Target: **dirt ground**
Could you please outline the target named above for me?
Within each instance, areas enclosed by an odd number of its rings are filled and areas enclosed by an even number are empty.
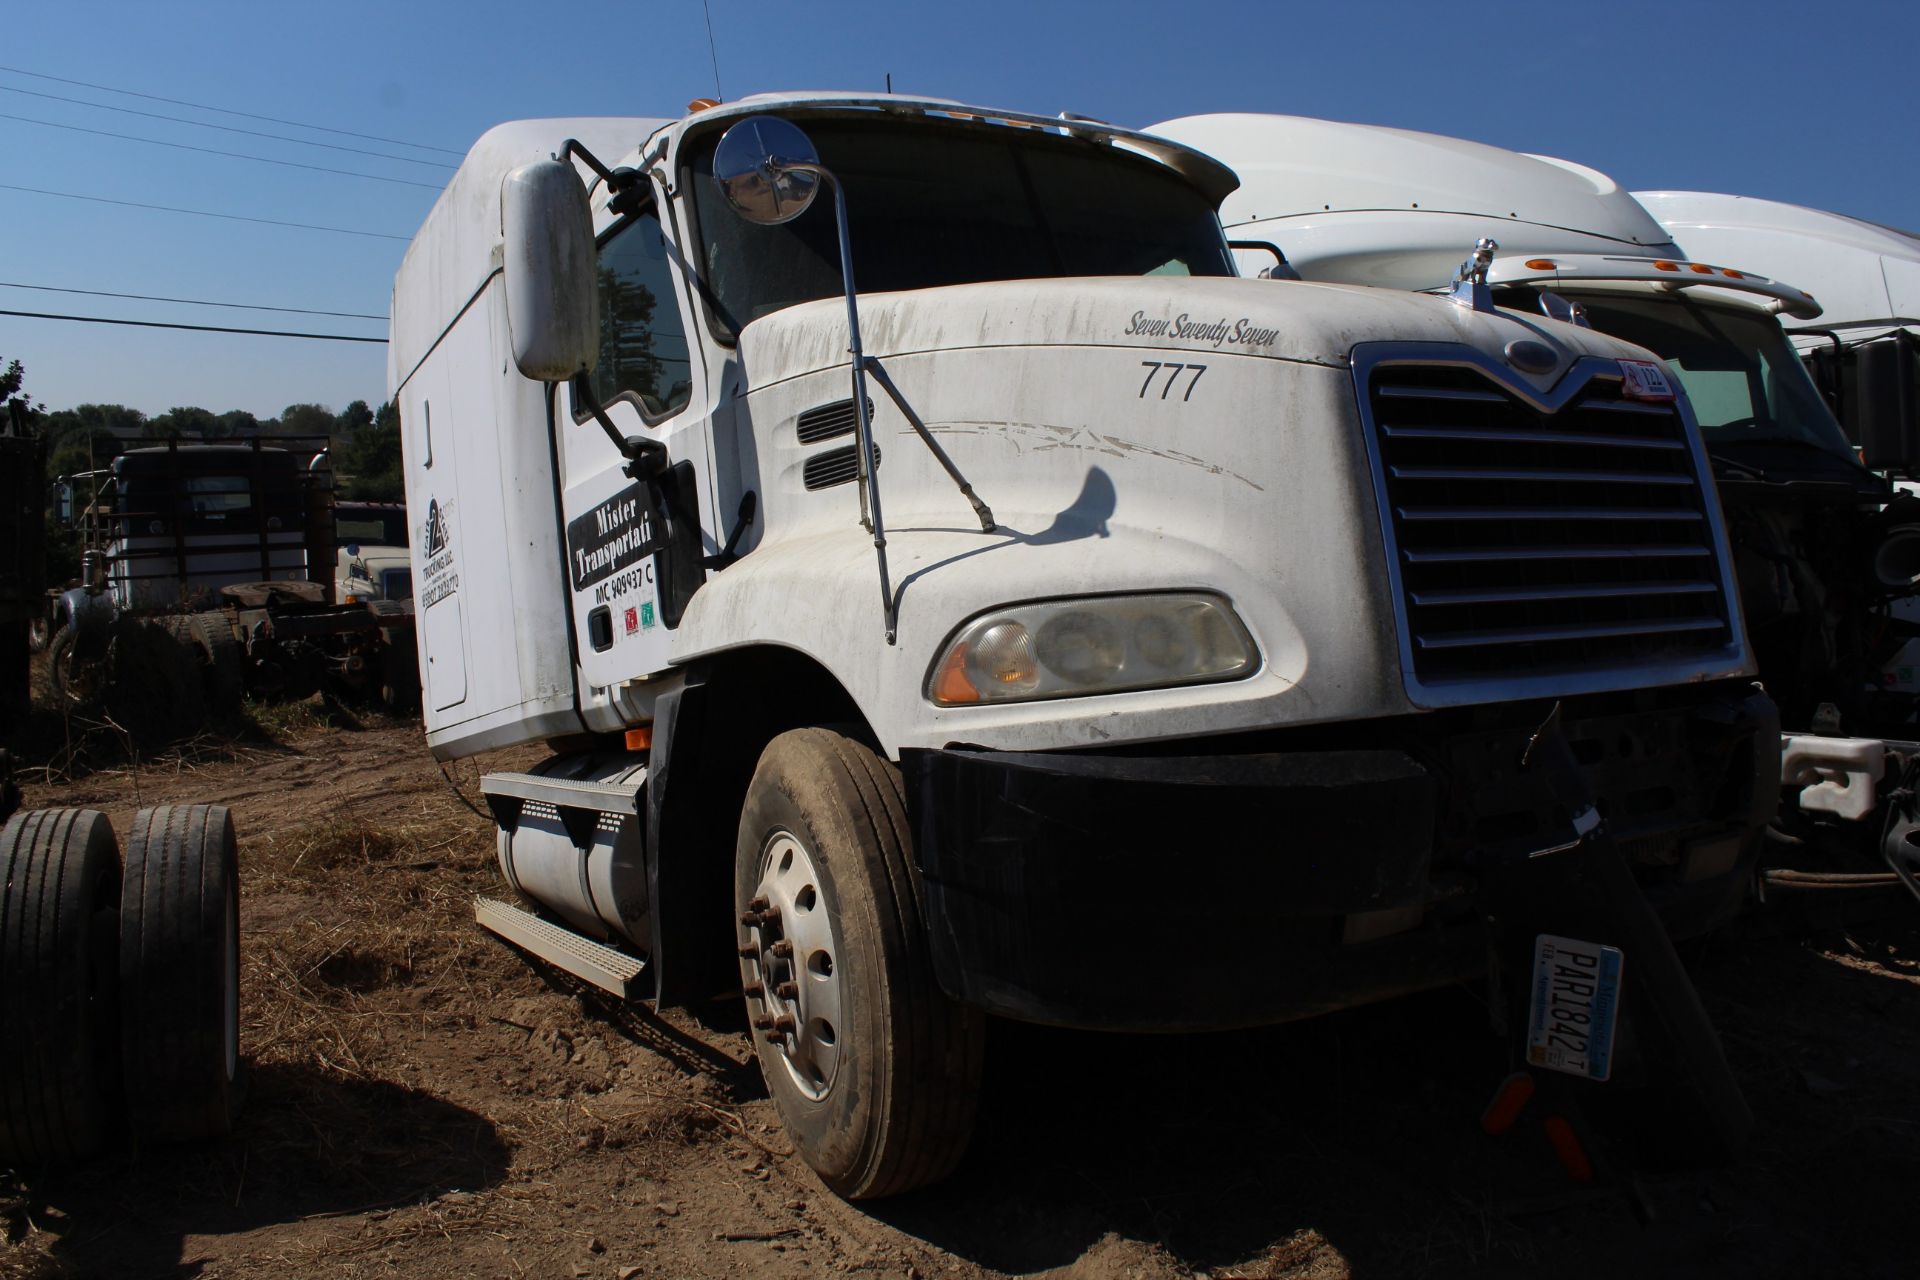
[[[472,894],[498,889],[490,829],[454,792],[476,799],[479,771],[530,764],[537,748],[461,764],[445,779],[414,725],[311,704],[231,739],[205,737],[140,763],[80,762],[68,743],[51,770],[25,773],[27,804],[102,808],[123,835],[137,806],[207,800],[232,806],[243,853],[243,1041],[250,1095],[231,1139],[210,1148],[119,1152],[82,1171],[24,1181],[0,1173],[0,1277],[484,1276],[591,1277],[854,1274],[914,1278],[1047,1274],[1061,1277],[1719,1276],[1913,1276],[1920,1239],[1913,1208],[1920,1123],[1920,915],[1905,903],[1845,929],[1753,922],[1690,953],[1696,978],[1759,1121],[1754,1149],[1730,1169],[1583,1188],[1566,1181],[1536,1131],[1485,1138],[1476,1119],[1506,1065],[1475,992],[1458,989],[1259,1033],[1147,1039],[994,1027],[983,1119],[970,1155],[949,1183],[885,1204],[852,1206],[827,1193],[792,1153],[757,1074],[737,997],[690,1013],[621,1006],[527,960],[471,923]],[[1143,960],[1112,939],[1114,981]]]

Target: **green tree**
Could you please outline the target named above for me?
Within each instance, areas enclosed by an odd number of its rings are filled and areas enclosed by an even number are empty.
[[[256,416],[246,410],[231,410],[219,416],[219,433],[222,438],[250,437],[261,433],[261,424]]]
[[[394,404],[387,402],[376,412],[368,412],[366,425],[355,432],[354,437],[336,449],[333,459],[334,470],[344,478],[347,496],[369,501],[399,501],[405,498],[399,416]]]
[[[24,365],[16,358],[7,362],[4,370],[0,372],[0,431],[24,435],[35,428],[41,407],[22,391],[24,380]]]
[[[206,409],[195,406],[173,407],[167,413],[156,416],[147,423],[147,429],[151,434],[174,439],[217,439],[220,423],[218,416]]]
[[[287,406],[272,429],[273,434],[285,436],[331,437],[336,424],[336,416],[331,409],[319,404],[301,403]]]
[[[45,429],[51,441],[63,441],[68,437],[88,434],[106,436],[140,434],[146,429],[147,417],[142,413],[125,405],[85,403],[71,409],[54,411],[48,414]]]
[[[348,440],[356,438],[359,432],[373,425],[375,421],[375,413],[364,400],[355,400],[338,415],[335,428],[336,434]]]

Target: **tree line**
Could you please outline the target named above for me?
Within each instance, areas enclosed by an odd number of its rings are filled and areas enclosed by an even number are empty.
[[[371,501],[404,501],[404,487],[398,410],[389,402],[374,408],[358,399],[339,412],[310,402],[288,405],[278,416],[264,419],[241,409],[218,414],[198,406],[181,406],[153,416],[121,404],[87,403],[52,411],[25,392],[26,371],[19,360],[0,357],[0,433],[38,435],[44,440],[50,517],[53,480],[106,467],[125,450],[160,439],[200,442],[234,442],[258,439],[264,444],[278,443],[306,448],[326,447],[340,497]],[[51,580],[62,581],[78,572],[79,545],[74,531],[61,529],[49,518],[45,545]]]
[[[398,501],[404,498],[398,412],[389,401],[376,409],[357,399],[338,413],[323,405],[307,403],[289,405],[279,416],[263,419],[241,409],[218,414],[197,406],[176,407],[152,417],[125,405],[89,403],[54,411],[33,405],[30,425],[47,440],[49,478],[101,468],[137,440],[156,438],[212,442],[295,437],[328,441],[330,466],[339,481],[342,496],[365,500]]]

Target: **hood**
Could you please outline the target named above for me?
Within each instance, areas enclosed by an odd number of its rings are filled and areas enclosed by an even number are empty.
[[[1561,356],[1556,368],[1538,379],[1544,389],[1576,358],[1588,355],[1612,358],[1638,351],[1596,332],[1517,312],[1477,313],[1443,298],[1346,285],[1231,278],[1128,277],[1009,281],[860,296],[862,342],[869,355],[882,359],[939,350],[1042,346],[1171,349],[1345,368],[1356,344],[1379,341],[1467,343],[1500,359],[1507,344],[1523,336],[1546,342]],[[844,300],[832,298],[794,306],[756,320],[743,329],[738,350],[753,388],[847,364],[847,324]]]

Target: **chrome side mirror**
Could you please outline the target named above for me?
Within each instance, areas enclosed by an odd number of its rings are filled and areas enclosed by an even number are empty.
[[[1539,296],[1540,310],[1549,318],[1582,327],[1592,327],[1586,316],[1585,308],[1578,302],[1548,291],[1542,291]]]
[[[729,206],[745,220],[765,227],[796,219],[808,209],[818,193],[823,177],[817,150],[804,131],[786,119],[770,116],[751,116],[736,122],[722,137],[714,154],[713,175],[718,189]]]

